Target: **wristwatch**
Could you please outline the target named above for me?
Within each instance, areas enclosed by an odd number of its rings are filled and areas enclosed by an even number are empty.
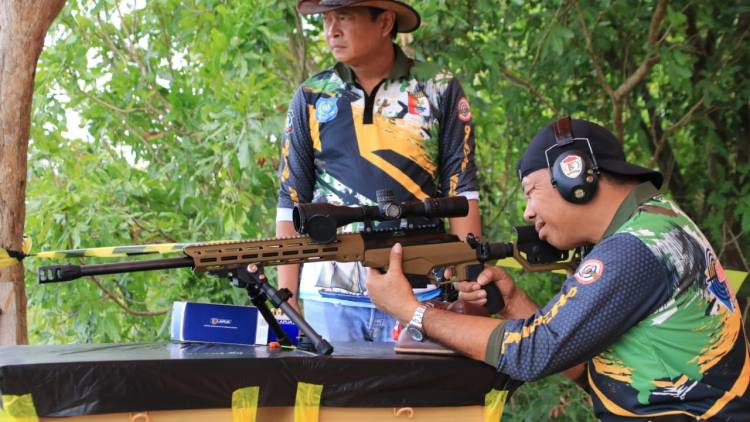
[[[423,318],[425,313],[427,309],[432,307],[432,303],[426,302],[428,303],[421,304],[415,311],[411,320],[406,328],[408,333],[413,340],[420,342],[424,340],[425,336],[422,323]]]

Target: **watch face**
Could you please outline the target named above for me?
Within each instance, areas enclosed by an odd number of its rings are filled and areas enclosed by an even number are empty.
[[[420,342],[424,340],[424,335],[420,330],[413,326],[407,326],[407,331],[411,338],[415,341],[416,341]]]

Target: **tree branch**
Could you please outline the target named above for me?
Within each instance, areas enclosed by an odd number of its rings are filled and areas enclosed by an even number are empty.
[[[501,73],[512,82],[524,88],[531,94],[539,100],[557,115],[559,112],[555,106],[540,92],[533,87],[532,83],[510,72],[507,68],[501,67],[499,72]]]
[[[661,145],[662,153],[657,154],[656,149],[659,144],[659,139],[662,139],[663,132],[660,115],[653,105],[651,96],[647,84],[642,84],[640,88],[643,100],[645,104],[648,117],[648,123],[645,118],[641,120],[640,124],[649,139],[649,147],[651,149],[659,168],[663,170],[665,177],[664,185],[669,187],[676,200],[680,201],[685,198],[685,184],[678,167],[676,172],[675,170],[676,164],[673,152],[669,143],[665,141]]]
[[[705,95],[699,101],[674,124],[668,128],[664,130],[659,138],[654,137],[655,143],[655,150],[653,154],[652,163],[658,162],[657,161],[662,149],[668,138],[678,130],[691,122],[695,113],[704,103]]]
[[[610,97],[614,98],[614,90],[607,81],[599,61],[598,57],[593,50],[593,43],[592,36],[588,29],[584,15],[578,0],[573,0],[576,10],[582,32],[586,41],[586,50],[592,62],[597,78],[604,89]]]
[[[123,109],[105,101],[100,98],[82,90],[78,91],[83,94],[83,95],[97,103],[113,111],[123,114],[128,114],[136,112],[146,112],[146,109],[142,108],[133,108]]]
[[[159,233],[162,237],[162,239],[166,239],[169,243],[177,243],[177,240],[165,232],[158,228],[149,227],[145,227],[137,217],[131,217],[132,222],[138,227],[142,230],[151,231],[155,231]]]
[[[551,31],[553,25],[559,18],[563,10],[567,10],[562,3],[557,9],[549,24],[545,29],[539,42],[533,59],[529,68],[529,76],[534,72],[535,68],[538,63],[542,48],[546,41]]]
[[[89,277],[105,295],[111,299],[117,306],[124,310],[128,314],[140,317],[148,317],[162,315],[168,313],[171,309],[165,309],[157,311],[138,311],[133,309],[129,307],[124,303],[124,299],[119,298],[116,294],[107,288],[100,282],[96,276],[89,276]]]
[[[705,96],[703,96],[679,121],[670,127],[665,130],[662,139],[670,136],[678,130],[689,123],[693,120],[693,116],[698,109],[702,106],[704,102]]]
[[[750,266],[747,260],[742,251],[741,245],[739,244],[738,240],[742,235],[742,233],[735,235],[732,231],[730,225],[725,221],[722,227],[724,234],[729,237],[729,240],[724,243],[727,244],[732,244],[735,248],[740,259],[743,265],[745,271],[750,271]]]
[[[647,42],[647,56],[634,73],[629,76],[613,93],[615,100],[620,100],[626,95],[647,76],[653,66],[661,59],[656,49],[659,44],[664,38],[659,39],[659,28],[666,14],[668,0],[660,0],[655,10],[650,24]]]
[[[607,82],[598,57],[593,49],[593,42],[591,33],[588,29],[583,11],[578,0],[573,0],[581,27],[586,41],[586,50],[592,62],[598,80],[607,94],[613,99],[613,118],[616,135],[621,144],[624,138],[623,119],[623,102],[625,97],[640,83],[645,79],[655,64],[659,62],[660,58],[657,48],[666,37],[660,37],[659,33],[661,24],[666,14],[668,0],[660,0],[655,9],[651,19],[647,41],[647,49],[646,56],[636,70],[619,86],[615,89]]]

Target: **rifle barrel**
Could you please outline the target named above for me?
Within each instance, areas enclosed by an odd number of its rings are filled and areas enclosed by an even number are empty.
[[[176,258],[172,258],[122,262],[103,264],[77,265],[52,265],[39,267],[37,271],[37,278],[39,283],[63,282],[77,279],[81,277],[144,271],[180,268],[193,267],[193,259],[189,257],[180,257]]]

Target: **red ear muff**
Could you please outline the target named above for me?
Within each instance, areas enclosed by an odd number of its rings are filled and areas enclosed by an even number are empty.
[[[555,136],[555,145],[548,148],[545,152],[547,163],[551,176],[551,182],[565,200],[577,204],[582,204],[591,200],[595,195],[598,185],[598,179],[599,169],[588,138],[575,138],[572,133],[572,119],[568,116],[557,120],[553,125],[553,132]],[[549,151],[557,148],[563,150],[551,165],[549,158]],[[576,147],[576,141],[580,142],[585,141],[587,146],[587,150]]]

